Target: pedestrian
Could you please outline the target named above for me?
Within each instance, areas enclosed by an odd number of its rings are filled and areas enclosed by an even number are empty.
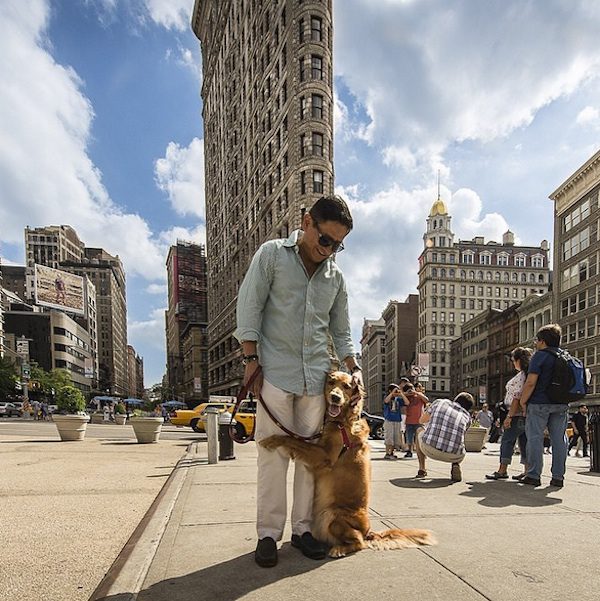
[[[470,411],[473,405],[473,396],[466,392],[461,392],[453,400],[447,399],[439,399],[431,403],[427,408],[421,419],[424,428],[419,428],[416,437],[416,449],[419,462],[419,468],[416,478],[422,478],[427,476],[426,465],[426,457],[436,460],[451,463],[451,481],[456,482],[462,481],[462,474],[460,464],[465,459],[464,435],[471,421]]]
[[[527,474],[526,446],[527,442],[525,430],[525,414],[520,404],[520,398],[526,378],[532,353],[531,348],[517,347],[511,353],[511,360],[518,373],[509,380],[505,387],[506,391],[504,404],[508,411],[503,424],[504,430],[500,447],[500,464],[498,469],[491,474],[486,474],[486,478],[491,480],[508,479],[507,467],[511,464],[516,441],[519,441],[520,460],[524,467],[522,474],[512,476],[516,480],[522,480]]]
[[[103,412],[103,421],[105,422],[109,422],[110,420],[110,410],[109,403],[107,403],[104,405]]]
[[[559,324],[549,324],[539,329],[534,340],[536,351],[530,361],[528,373],[523,389],[520,401],[522,408],[526,410],[527,458],[528,470],[527,474],[519,483],[540,487],[543,465],[543,449],[544,429],[547,428],[550,436],[552,453],[551,486],[563,487],[566,468],[567,449],[566,428],[568,417],[568,403],[552,403],[546,391],[550,385],[556,358],[555,353],[560,352],[561,330]]]
[[[42,421],[46,421],[48,418],[48,405],[47,401],[43,400],[40,406],[41,418]]]
[[[420,426],[420,422],[424,409],[428,403],[428,399],[423,393],[417,392],[414,386],[410,382],[400,387],[400,393],[406,408],[406,436],[407,450],[405,454],[405,458],[412,458],[416,433]]]
[[[486,429],[486,435],[484,441],[484,446],[489,439],[490,431],[494,421],[492,412],[490,411],[487,403],[483,403],[480,411],[478,411],[475,417],[479,424]]]
[[[399,395],[400,388],[394,382],[388,386],[388,393],[383,401],[384,429],[385,447],[386,451],[384,457],[387,460],[394,460],[398,459],[394,452],[395,448],[402,448],[402,433],[401,429],[403,416],[402,411],[404,404],[402,399]]]
[[[241,286],[238,297],[236,337],[241,343],[245,368],[243,382],[255,396],[260,396],[279,422],[289,430],[305,438],[319,432],[324,416],[324,385],[331,363],[328,342],[332,341],[338,356],[353,375],[352,382],[357,394],[362,384],[361,368],[356,362],[348,315],[348,299],[344,277],[335,260],[335,254],[343,249],[343,241],[353,227],[352,217],[345,201],[338,196],[320,197],[302,218],[301,230],[295,230],[288,238],[267,241],[256,252]],[[281,540],[287,517],[286,476],[290,457],[282,448],[271,452],[257,444],[257,527],[258,541],[254,559],[260,567],[272,567],[278,562],[276,541]],[[326,557],[326,546],[311,535],[314,477],[301,462],[295,464],[292,513],[292,545],[312,560]],[[257,403],[255,438],[257,442],[273,434],[283,434],[282,430],[267,414],[262,403]]]
[[[570,454],[570,450],[577,445],[579,439],[581,439],[583,453],[583,457],[588,457],[588,409],[586,405],[581,405],[577,413],[572,417],[573,435],[570,441],[567,454]],[[576,449],[576,456],[579,456],[579,451]]]
[[[33,415],[34,421],[36,421],[40,419],[40,404],[38,400],[34,400],[31,404],[33,411]]]

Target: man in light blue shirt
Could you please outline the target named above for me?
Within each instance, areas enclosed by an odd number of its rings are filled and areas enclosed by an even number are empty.
[[[358,383],[362,384],[362,374],[356,360],[350,332],[347,292],[343,275],[334,259],[334,253],[343,250],[343,241],[354,225],[346,202],[338,196],[320,198],[303,217],[301,230],[293,231],[289,238],[268,241],[260,247],[253,258],[238,295],[236,337],[242,345],[245,366],[244,383],[248,382],[259,366],[263,370],[249,388],[256,395],[261,394],[269,409],[286,428],[302,436],[310,436],[318,432],[322,423],[325,405],[323,393],[326,375],[331,363],[328,347],[329,335],[337,353]],[[254,558],[260,567],[271,567],[277,564],[277,541],[281,539],[287,515],[286,480],[289,457],[283,450],[268,451],[258,445],[257,503],[257,531],[259,539]],[[326,547],[311,536],[314,478],[303,464],[295,464],[292,516],[292,543],[307,557],[320,560],[326,556]],[[258,402],[255,437],[257,442],[273,434],[283,434]]]

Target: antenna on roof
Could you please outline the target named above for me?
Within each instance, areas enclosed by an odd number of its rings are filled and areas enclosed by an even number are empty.
[[[438,200],[440,199],[440,171],[438,168]]]

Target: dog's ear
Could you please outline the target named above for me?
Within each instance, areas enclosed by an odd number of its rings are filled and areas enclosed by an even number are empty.
[[[351,394],[350,406],[355,407],[359,402],[363,401],[365,395],[364,388],[357,383],[354,387]]]

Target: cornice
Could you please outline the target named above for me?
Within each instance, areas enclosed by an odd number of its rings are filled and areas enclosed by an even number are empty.
[[[593,188],[600,180],[600,151],[597,151],[589,160],[567,179],[553,192],[548,197],[555,202],[555,213],[558,217],[575,202]]]

